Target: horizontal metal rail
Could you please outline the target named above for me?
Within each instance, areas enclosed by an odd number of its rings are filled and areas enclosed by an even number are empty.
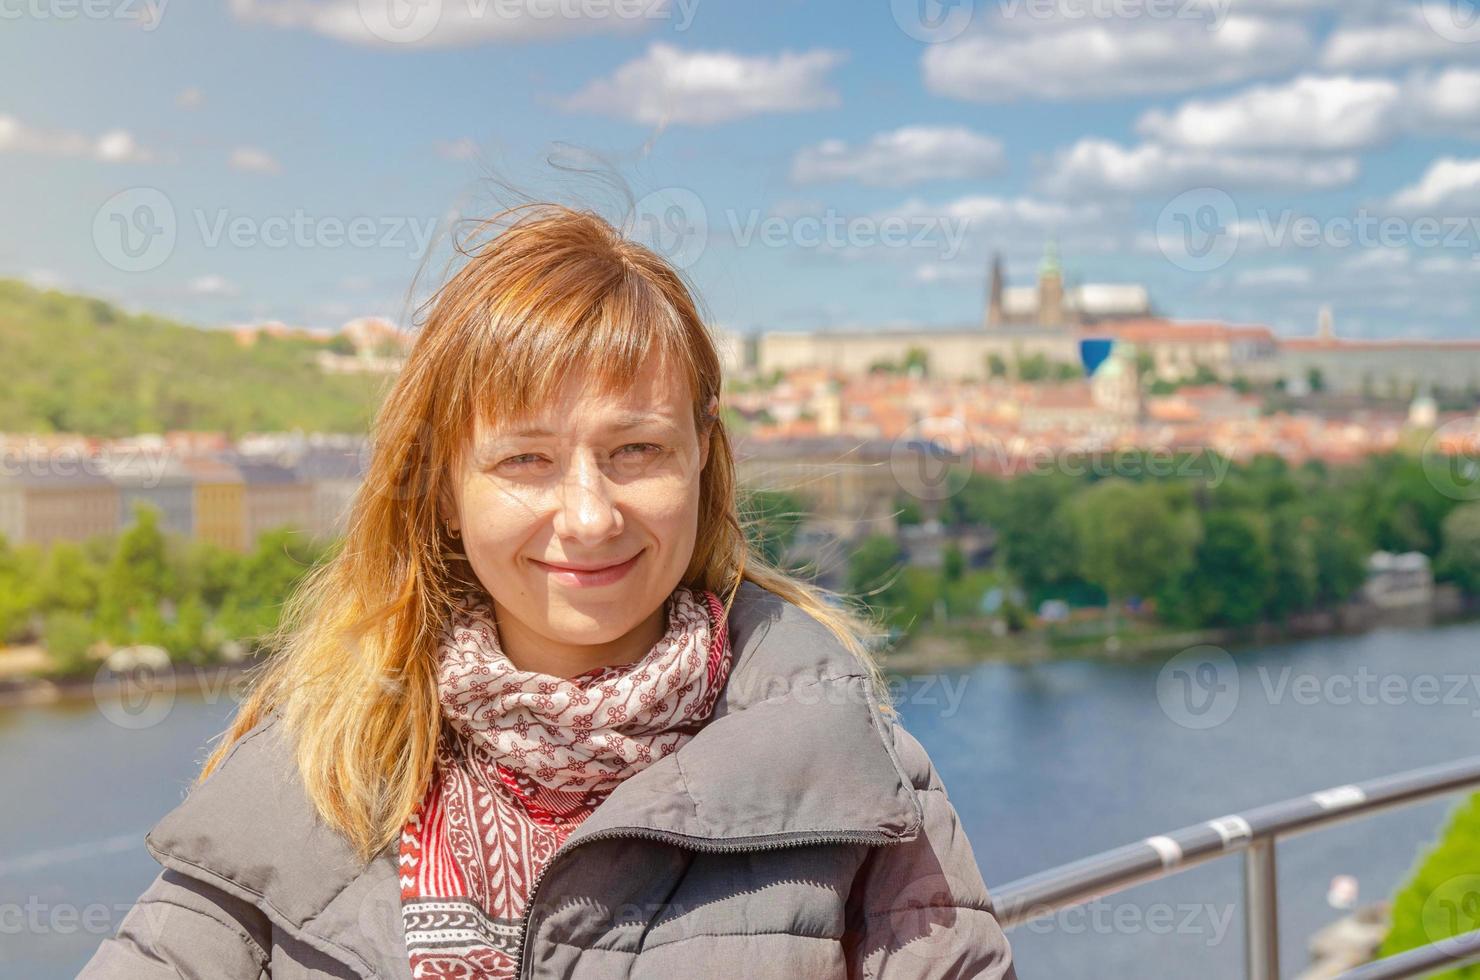
[[[1386,810],[1412,805],[1455,792],[1480,787],[1480,755],[1334,788],[1216,818],[1126,845],[1000,885],[990,890],[999,921],[1005,929],[1211,861],[1239,853],[1244,854],[1246,974],[1253,980],[1278,980],[1278,920],[1275,884],[1275,846],[1278,840]],[[1480,934],[1466,934],[1374,963],[1343,975],[1337,980],[1368,980],[1419,976],[1480,957]],[[1361,972],[1381,969],[1384,962],[1400,972]]]

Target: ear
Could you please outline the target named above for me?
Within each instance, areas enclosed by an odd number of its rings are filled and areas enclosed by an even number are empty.
[[[452,494],[452,489],[450,483],[444,483],[438,496],[437,521],[439,525],[444,525],[449,519],[460,524],[458,520],[458,510]]]

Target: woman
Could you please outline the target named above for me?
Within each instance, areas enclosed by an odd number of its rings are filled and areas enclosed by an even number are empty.
[[[149,833],[145,844],[165,869],[83,971],[84,978],[377,977],[1015,977],[1010,954],[958,819],[924,750],[896,721],[863,640],[868,623],[751,554],[739,516],[733,457],[718,407],[721,365],[687,288],[672,267],[589,212],[529,204],[442,288],[375,425],[374,452],[341,549],[290,600],[272,658],[188,797]]]

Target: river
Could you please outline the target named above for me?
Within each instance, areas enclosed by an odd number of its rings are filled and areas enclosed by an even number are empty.
[[[1216,651],[1195,651],[1170,664],[1065,661],[1026,666],[993,664],[897,679],[900,715],[933,756],[990,885],[1133,840],[1274,800],[1480,752],[1480,623],[1427,628],[1394,629],[1239,651],[1229,660]],[[196,767],[235,706],[230,690],[210,689],[137,714],[85,704],[0,710],[0,784],[7,788],[0,816],[0,975],[38,980],[72,977],[159,869],[141,844],[144,832],[182,797]],[[1106,978],[1230,980],[1242,976],[1240,861],[1231,857],[1010,932],[1023,979]],[[1292,977],[1307,961],[1305,939],[1339,914],[1324,899],[1333,874],[1356,875],[1364,902],[1390,895],[1457,800],[1449,798],[1292,838],[1279,846],[1283,973]]]

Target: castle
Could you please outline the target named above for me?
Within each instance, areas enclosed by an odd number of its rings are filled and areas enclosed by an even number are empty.
[[[1040,265],[1036,286],[1010,287],[1005,285],[1003,263],[1000,253],[992,257],[984,324],[989,329],[1012,325],[1062,326],[1083,326],[1107,320],[1148,318],[1153,315],[1148,290],[1141,284],[1111,284],[1095,283],[1066,287],[1056,244],[1050,240]]]

